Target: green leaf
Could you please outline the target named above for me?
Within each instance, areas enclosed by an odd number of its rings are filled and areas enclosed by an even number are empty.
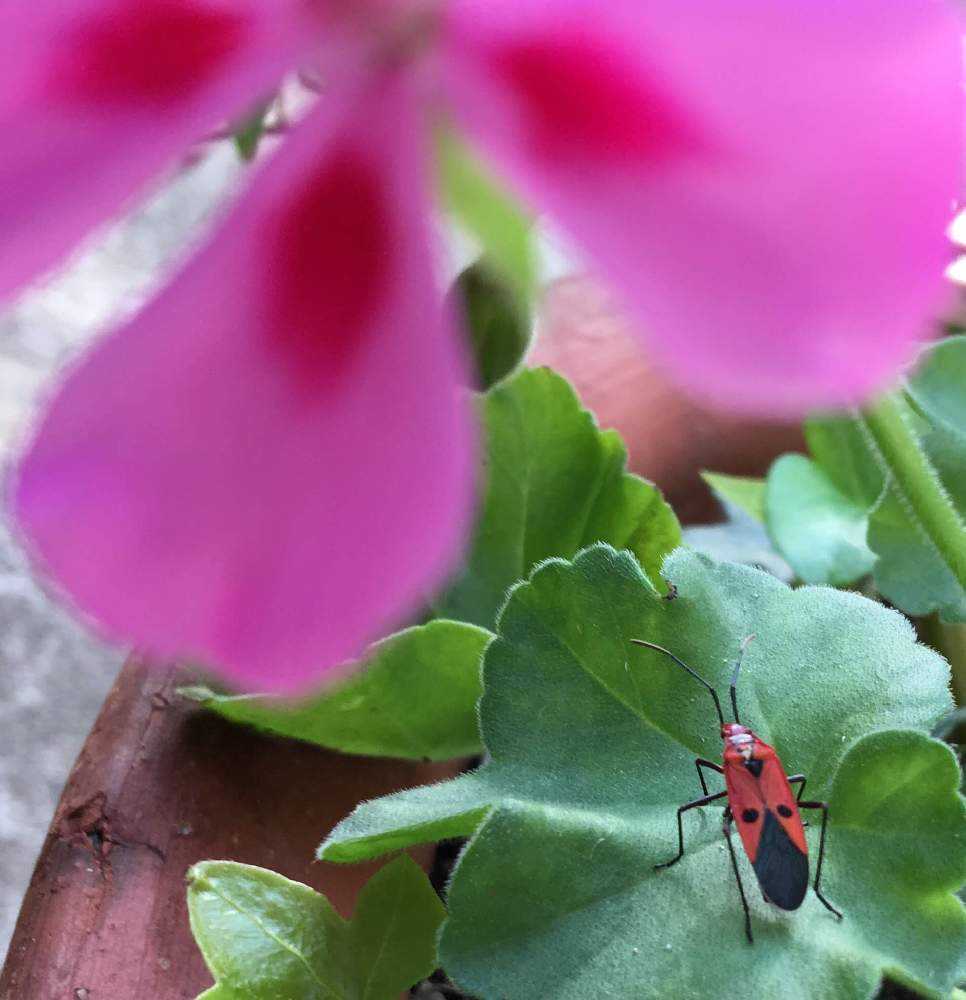
[[[945,622],[966,622],[966,592],[936,548],[926,536],[906,501],[892,488],[871,514],[868,535],[869,545],[878,557],[873,578],[880,593],[910,615],[921,616],[937,611]],[[922,444],[946,492],[961,515],[966,511],[966,436],[961,437],[958,432],[938,424],[921,434]]]
[[[871,573],[876,558],[866,542],[870,510],[838,490],[832,480],[817,463],[801,455],[787,454],[775,461],[768,473],[765,507],[767,527],[776,547],[805,583],[847,586]]]
[[[942,426],[961,435],[966,435],[966,355],[966,336],[955,336],[939,341],[924,352],[922,359],[907,390],[917,407],[934,424]]]
[[[721,500],[730,502],[744,511],[758,522],[765,522],[765,481],[759,478],[738,476],[702,471],[701,476],[708,485]]]
[[[530,343],[532,324],[530,316],[505,282],[482,260],[465,269],[456,280],[453,291],[458,303],[457,308],[463,314],[477,373],[478,388],[485,390],[502,380],[519,365]]]
[[[531,219],[486,170],[463,140],[450,129],[440,129],[438,133],[437,156],[439,183],[444,204],[480,243],[485,258],[503,274],[524,306],[531,302],[536,288],[536,256],[533,245]]]
[[[249,118],[242,121],[238,126],[233,137],[239,156],[246,161],[252,161],[256,156],[260,143],[265,131],[266,119],[270,104],[261,105]]]
[[[356,1000],[390,1000],[436,967],[436,932],[446,912],[421,869],[405,854],[378,871],[362,890],[352,922],[345,922],[319,892],[270,871],[232,862],[202,862],[189,870],[188,906],[193,935],[217,984],[197,1000]]]
[[[766,523],[775,546],[805,582],[848,586],[871,571],[875,586],[884,597],[910,615],[921,616],[937,611],[946,622],[966,622],[966,590],[923,527],[922,519],[883,471],[886,463],[873,444],[867,411],[862,420],[844,416],[807,421],[805,431],[811,457],[782,456],[769,472],[766,490]],[[916,410],[901,406],[911,435],[917,438],[927,460],[923,465],[939,477],[935,495],[950,500],[962,522],[966,515],[966,336],[948,337],[923,353],[921,364],[905,389]]]
[[[438,615],[491,628],[509,587],[528,574],[539,561],[554,556],[569,557],[596,540],[632,551],[652,580],[659,584],[664,557],[680,543],[680,525],[656,487],[626,470],[626,449],[616,432],[599,430],[591,414],[583,409],[570,383],[548,369],[524,370],[488,392],[479,402],[484,435],[487,478],[483,503],[465,569],[433,606]]]
[[[335,689],[303,702],[292,703],[265,696],[221,696],[205,688],[184,688],[182,692],[229,719],[277,734],[349,753],[438,760],[472,755],[480,751],[475,705],[480,693],[480,660],[492,633],[462,622],[438,621],[404,630],[373,646],[366,665]]]
[[[359,807],[319,848],[322,858],[356,859],[477,827],[453,875],[441,945],[442,963],[452,977],[480,998],[579,1000],[595,996],[632,999],[713,996],[730,982],[752,997],[866,999],[886,970],[939,992],[957,982],[966,948],[966,919],[952,892],[966,874],[966,829],[955,761],[947,748],[912,730],[929,727],[949,710],[948,667],[939,655],[917,644],[914,631],[903,617],[854,593],[809,587],[792,590],[764,573],[678,550],[664,569],[679,596],[663,601],[631,556],[598,544],[568,563],[551,559],[513,591],[485,657],[481,722],[489,759],[477,773],[444,784],[397,794]],[[746,858],[738,859],[752,910],[755,946],[744,941],[740,905],[722,838],[718,806],[685,814],[686,857],[672,869],[655,872],[653,865],[674,855],[676,807],[700,794],[692,759],[721,752],[713,705],[701,687],[661,654],[629,645],[635,636],[664,644],[719,686],[726,685],[740,641],[751,632],[758,636],[747,651],[739,688],[741,718],[777,749],[787,769],[808,774],[807,797],[831,801],[823,889],[846,913],[838,923],[810,892],[798,912],[779,912],[762,900]],[[808,833],[814,862],[820,823],[813,821]]]

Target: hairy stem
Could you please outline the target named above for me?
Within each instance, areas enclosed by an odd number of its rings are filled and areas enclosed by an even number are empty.
[[[881,397],[861,412],[861,418],[895,487],[915,520],[954,576],[962,589],[966,592],[966,526],[944,488],[912,425],[907,405],[898,394],[889,394]]]

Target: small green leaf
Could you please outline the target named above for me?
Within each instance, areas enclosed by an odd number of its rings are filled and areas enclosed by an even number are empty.
[[[221,696],[205,688],[184,688],[182,692],[229,719],[280,735],[349,753],[416,759],[442,760],[479,753],[479,739],[475,705],[480,693],[480,661],[492,633],[472,625],[442,620],[402,631],[373,646],[365,666],[336,688],[305,701],[293,703],[266,696]]]
[[[966,336],[953,336],[938,342],[925,351],[907,390],[919,410],[933,423],[966,437]]]
[[[532,324],[529,313],[503,281],[483,259],[463,271],[456,280],[453,291],[457,306],[464,318],[477,373],[478,388],[485,390],[502,380],[519,365],[530,343]]]
[[[765,505],[767,527],[776,547],[805,583],[848,586],[871,572],[876,558],[866,543],[869,510],[840,491],[820,465],[805,456],[790,454],[781,457],[774,462],[768,474]]]
[[[536,289],[536,258],[532,238],[532,223],[528,216],[507,193],[486,171],[466,144],[451,130],[441,129],[438,134],[437,153],[439,181],[444,204],[479,242],[484,255],[507,279],[524,309],[528,308]]]
[[[378,871],[361,891],[353,921],[346,923],[319,892],[269,871],[232,862],[201,862],[189,871],[188,903],[192,932],[216,983],[197,1000],[346,1000],[392,1000],[403,990],[435,968],[435,935],[446,912],[420,868],[405,854]]]
[[[488,758],[480,770],[456,781],[397,794],[359,807],[319,848],[322,858],[356,860],[407,844],[477,828],[453,875],[441,945],[442,964],[453,979],[481,998],[579,1000],[603,995],[619,1000],[709,996],[726,983],[740,983],[743,995],[811,1000],[867,1000],[885,971],[945,993],[958,981],[966,948],[966,917],[952,893],[966,873],[966,836],[955,761],[947,749],[908,729],[929,728],[950,709],[948,666],[937,654],[918,644],[912,627],[902,616],[856,594],[809,586],[791,590],[765,573],[680,550],[669,558],[664,573],[678,587],[675,601],[663,601],[632,557],[598,544],[568,563],[550,559],[513,591],[485,657],[481,721]],[[700,794],[692,758],[721,753],[712,702],[696,682],[658,653],[630,646],[631,637],[663,643],[718,686],[726,685],[740,642],[752,632],[738,691],[742,719],[775,747],[788,770],[807,773],[807,798],[831,800],[823,888],[846,914],[837,922],[810,892],[798,912],[783,913],[763,902],[745,856],[738,859],[752,910],[754,947],[744,941],[740,904],[722,837],[718,806],[685,814],[686,856],[672,870],[653,871],[676,850],[676,807]],[[814,821],[807,832],[814,866],[820,824]]]
[[[849,415],[813,417],[805,422],[804,429],[807,446],[815,461],[838,491],[857,506],[869,509],[874,506],[882,495],[885,483],[884,475],[859,421]]]
[[[265,131],[266,119],[270,104],[265,104],[257,109],[250,117],[241,122],[234,133],[234,139],[236,147],[241,158],[246,161],[251,161],[255,158],[260,143]]]
[[[765,481],[761,478],[736,476],[704,471],[700,475],[719,498],[735,505],[744,511],[757,521],[763,523],[765,519]]]
[[[658,587],[663,559],[680,541],[680,525],[656,487],[626,470],[626,449],[616,432],[599,430],[591,414],[583,409],[571,385],[548,369],[524,370],[488,392],[480,401],[487,479],[483,503],[465,570],[433,605],[438,615],[491,628],[509,587],[528,574],[534,565],[551,556],[569,557],[595,540],[630,549]]]

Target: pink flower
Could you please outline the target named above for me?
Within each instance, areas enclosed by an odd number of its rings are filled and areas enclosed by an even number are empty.
[[[810,406],[850,402],[887,382],[928,327],[946,260],[944,234],[959,168],[959,24],[950,7],[934,0],[684,0],[410,0],[37,0],[7,4],[0,40],[0,240],[0,295],[56,263],[78,239],[121,207],[181,151],[219,121],[239,117],[296,66],[317,66],[326,83],[320,102],[252,180],[248,193],[196,256],[135,319],[100,342],[62,383],[21,465],[13,497],[16,516],[54,580],[109,633],[160,653],[198,656],[242,684],[297,689],[399,620],[449,569],[467,525],[473,466],[457,339],[439,301],[430,247],[429,128],[451,116],[519,193],[554,217],[637,310],[650,352],[688,388],[732,408],[793,415]]]

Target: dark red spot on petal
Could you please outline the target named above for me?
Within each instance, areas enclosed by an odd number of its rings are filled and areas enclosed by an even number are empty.
[[[542,154],[617,159],[657,159],[679,154],[694,145],[690,127],[663,87],[608,41],[562,31],[558,35],[525,41],[501,48],[494,54],[494,67],[523,105],[536,146]]]
[[[213,8],[191,0],[126,0],[94,17],[80,20],[63,42],[67,62],[61,65],[51,85],[61,96],[77,100],[114,104],[143,103],[165,105],[189,96],[211,78],[244,41],[247,23],[243,15],[226,7]]]
[[[371,332],[372,320],[382,305],[389,281],[392,247],[391,214],[383,182],[376,169],[361,155],[345,149],[328,159],[324,166],[286,207],[276,234],[270,292],[276,309],[269,323],[270,347],[292,371],[301,389],[314,393],[328,390],[344,376]]]

